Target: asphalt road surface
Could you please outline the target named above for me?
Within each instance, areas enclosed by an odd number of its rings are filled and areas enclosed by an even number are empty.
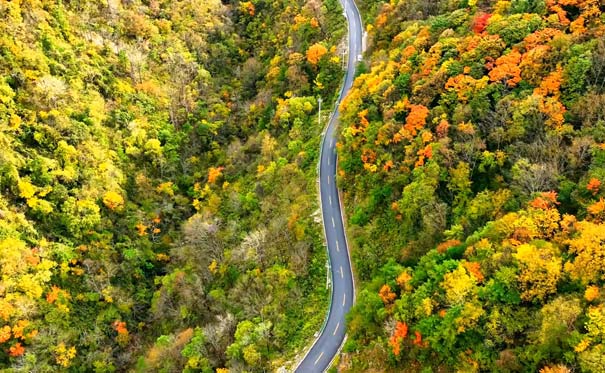
[[[296,372],[301,373],[322,372],[326,370],[337,353],[345,338],[345,317],[354,302],[354,288],[353,277],[342,217],[338,191],[335,180],[336,168],[336,129],[339,116],[337,109],[331,118],[323,139],[320,163],[320,195],[324,226],[331,266],[332,290],[331,306],[325,327],[311,349],[297,367]],[[340,0],[345,12],[348,24],[349,34],[349,53],[345,81],[338,102],[347,94],[353,83],[356,64],[362,53],[362,42],[363,34],[360,14],[353,0]]]

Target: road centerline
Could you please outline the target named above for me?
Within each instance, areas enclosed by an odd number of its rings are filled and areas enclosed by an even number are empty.
[[[354,0],[338,0],[343,8],[345,18],[348,24],[348,34],[347,65],[343,83],[338,97],[335,102],[335,108],[323,132],[318,167],[319,175],[319,200],[328,257],[328,281],[332,279],[330,292],[335,302],[331,303],[324,324],[317,337],[295,368],[295,373],[321,373],[326,371],[335,357],[339,352],[346,334],[346,327],[345,318],[355,300],[355,293],[354,282],[346,238],[345,226],[340,206],[337,172],[338,158],[338,108],[354,84],[356,67],[363,49],[363,23]],[[338,307],[337,296],[343,292],[342,307]],[[344,239],[342,254],[340,248],[340,239]],[[334,328],[331,337],[327,324]],[[350,300],[348,303],[346,293],[350,293]],[[332,229],[328,226],[332,220]],[[340,324],[344,327],[340,331]],[[335,224],[338,218],[339,224]],[[336,273],[340,270],[340,276]]]
[[[323,355],[325,353],[322,351],[316,360],[315,359],[314,365],[318,365],[317,364]]]

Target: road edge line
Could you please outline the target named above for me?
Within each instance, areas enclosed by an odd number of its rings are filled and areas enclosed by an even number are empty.
[[[344,91],[347,79],[349,65],[347,60],[347,65],[338,97],[322,132],[322,140],[320,144],[319,161],[317,167],[318,180],[316,183],[318,191],[318,198],[326,251],[332,279],[334,277],[334,273],[330,257],[328,241],[323,213],[323,206],[321,198],[321,168],[320,166],[323,153],[323,149],[326,138],[326,134],[335,114],[344,98]],[[336,154],[336,170],[334,184],[335,182],[338,197],[341,219],[343,226],[344,235],[347,254],[351,270],[351,275],[353,286],[352,290],[353,294],[352,307],[355,303],[356,297],[356,289],[355,276],[353,272],[353,267],[344,216],[343,211],[343,205],[341,195],[341,191],[336,182],[336,178],[338,169],[338,154]],[[333,283],[330,286],[330,300],[328,309],[321,328],[317,336],[307,351],[303,356],[296,364],[293,370],[294,373],[307,357],[325,330],[332,308],[334,292]],[[349,335],[345,332],[343,339],[338,349],[323,372],[325,372],[331,368],[336,357],[339,356]],[[351,0],[356,8],[363,37],[364,29],[361,14],[355,0]],[[350,43],[350,25],[347,21],[347,39]],[[339,1],[342,7],[346,17],[346,9],[344,4]],[[348,54],[350,54],[349,43],[347,43]],[[342,326],[346,330],[346,324]],[[364,52],[362,44],[362,53]]]
[[[353,263],[351,259],[351,252],[347,234],[347,227],[345,223],[346,221],[344,217],[344,206],[341,195],[341,190],[338,186],[337,180],[338,172],[338,160],[339,162],[338,152],[336,152],[336,170],[334,182],[336,186],[337,193],[339,201],[339,205],[344,234],[346,249],[350,267],[351,269],[351,275],[353,286],[352,290],[353,296],[351,307],[355,306],[356,296],[356,284]],[[330,369],[332,366],[336,357],[340,355],[348,338],[348,333],[346,333],[346,322],[343,326],[345,333],[344,337],[336,353],[331,360],[324,372]],[[364,26],[361,14],[355,0],[351,0],[354,4],[357,11],[363,38],[364,30]],[[342,91],[344,91],[344,83],[343,86],[340,97],[341,101],[344,97],[342,95]],[[365,52],[362,44],[362,53]],[[349,24],[347,21],[347,28],[349,28]],[[348,33],[348,37],[350,37],[350,30]],[[345,84],[346,82],[346,73],[345,75]],[[338,125],[334,132],[339,133],[336,130]],[[338,110],[337,106],[336,110]],[[354,86],[354,79],[353,84]]]

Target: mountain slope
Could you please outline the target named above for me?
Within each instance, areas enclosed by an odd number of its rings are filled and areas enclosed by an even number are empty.
[[[337,46],[344,32],[337,1],[293,1],[110,1],[104,2],[84,1],[13,1],[0,3],[0,120],[0,295],[0,367],[14,371],[55,371],[65,369],[88,371],[206,371],[217,369],[263,371],[283,364],[308,342],[322,322],[322,313],[305,319],[308,309],[324,309],[328,295],[323,287],[325,255],[316,214],[315,182],[319,135],[316,119],[317,96],[331,103],[342,74]]]
[[[604,4],[597,1],[524,1],[440,2],[395,1],[383,5],[370,21],[370,61],[341,105],[343,132],[339,147],[339,182],[343,184],[351,229],[354,264],[363,286],[349,320],[348,365],[352,371],[368,369],[463,371],[567,371],[603,371],[602,339],[596,331],[603,309],[602,244],[593,244],[603,228],[603,110],[605,79]]]

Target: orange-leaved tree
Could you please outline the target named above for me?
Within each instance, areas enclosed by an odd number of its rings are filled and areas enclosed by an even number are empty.
[[[407,336],[408,332],[408,327],[406,323],[398,321],[396,325],[395,330],[393,334],[389,340],[389,344],[392,348],[393,355],[399,356],[401,348],[401,344]]]
[[[485,29],[488,21],[492,14],[488,13],[480,13],[474,18],[473,23],[473,28],[472,26],[473,31],[477,34],[481,34]]]
[[[594,177],[590,179],[586,187],[586,189],[592,193],[594,195],[596,195],[599,191],[601,184],[600,180]]]
[[[515,87],[521,80],[521,72],[519,65],[522,56],[515,48],[511,52],[498,58],[495,62],[496,66],[489,72],[489,77],[491,81],[498,82],[502,81],[510,87]]]
[[[418,130],[422,129],[426,125],[426,120],[429,114],[429,109],[422,105],[409,104],[410,111],[406,119],[406,122],[404,127],[412,136],[416,135]]]
[[[396,294],[392,291],[390,286],[387,283],[380,288],[379,295],[381,299],[385,304],[389,304],[395,300],[396,296]]]
[[[307,56],[307,61],[313,65],[317,65],[321,59],[328,51],[326,47],[321,44],[317,43],[308,48],[306,56]]]

